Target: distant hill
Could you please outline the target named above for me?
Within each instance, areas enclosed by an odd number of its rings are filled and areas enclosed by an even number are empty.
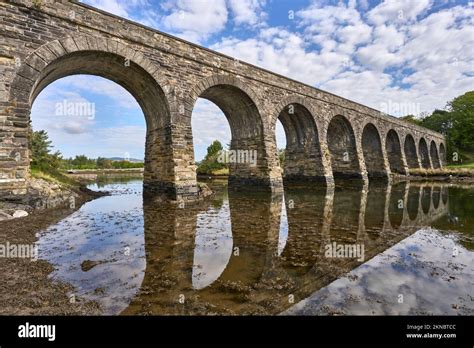
[[[112,157],[107,159],[111,160],[115,162],[118,161],[123,161],[127,160],[132,163],[142,163],[145,161],[143,160],[134,158],[130,158],[126,159],[122,157]]]

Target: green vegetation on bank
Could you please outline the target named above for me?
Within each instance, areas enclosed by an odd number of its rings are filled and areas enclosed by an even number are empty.
[[[54,182],[63,183],[68,185],[72,185],[76,182],[64,174],[65,171],[75,169],[88,169],[92,170],[101,169],[120,169],[143,168],[144,163],[140,162],[132,162],[124,160],[113,160],[104,158],[92,159],[83,155],[77,156],[73,159],[64,159],[59,151],[53,152],[51,142],[46,131],[41,130],[39,131],[30,131],[29,136],[30,162],[31,173],[33,177],[40,178]]]
[[[219,155],[224,149],[221,143],[216,139],[207,149],[207,153],[205,157],[202,161],[198,163],[197,173],[201,175],[228,175],[229,171],[228,165],[219,161]]]
[[[74,158],[67,159],[63,159],[61,165],[61,169],[68,170],[79,169],[77,170],[87,169],[91,170],[100,169],[122,169],[143,168],[145,163],[141,162],[133,162],[126,160],[113,160],[105,158],[100,157],[96,159],[89,158],[83,155],[79,155]]]
[[[473,169],[474,171],[474,162],[470,163],[469,163],[458,165],[448,165],[447,168],[458,169]]]
[[[407,121],[433,130],[446,135],[447,149],[446,155],[448,164],[453,165],[458,168],[473,168],[474,162],[474,91],[471,91],[455,98],[447,104],[446,110],[436,110],[430,115],[423,115],[420,117],[409,115],[401,118]]]

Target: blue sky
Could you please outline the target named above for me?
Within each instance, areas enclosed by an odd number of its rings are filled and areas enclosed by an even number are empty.
[[[88,4],[221,52],[397,116],[409,113],[418,114],[445,107],[447,101],[474,88],[474,2],[446,0],[345,1],[284,0],[83,0]],[[145,133],[145,125],[143,115],[136,101],[121,87],[105,79],[91,76],[72,76],[54,82],[43,91],[33,105],[32,118],[34,128],[47,130],[56,148],[67,157],[77,155],[143,158]],[[192,118],[196,160],[200,160],[205,155],[206,147],[216,138],[225,144],[230,141],[230,129],[224,116],[216,106],[201,99],[195,107]],[[94,117],[58,115],[57,104],[65,101],[89,103],[95,107]],[[280,148],[285,146],[284,131],[280,125],[277,129],[277,141]]]

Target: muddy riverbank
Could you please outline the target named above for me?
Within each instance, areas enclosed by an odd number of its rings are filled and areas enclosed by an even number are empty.
[[[268,315],[280,314],[313,315],[363,314],[447,314],[472,315],[473,309],[470,287],[473,277],[473,185],[408,182],[397,183],[371,182],[369,186],[338,183],[334,189],[323,187],[285,187],[284,194],[234,192],[228,189],[225,181],[207,181],[215,194],[195,207],[144,201],[142,179],[112,180],[88,185],[91,190],[109,192],[109,196],[89,202],[77,201],[77,211],[67,209],[44,210],[43,214],[6,222],[7,232],[2,230],[0,241],[34,244],[38,249],[38,262],[22,259],[0,259],[0,270],[5,276],[0,288],[1,314],[120,315]],[[358,255],[327,254],[327,247],[359,247]],[[330,297],[327,289],[337,289],[336,297]],[[403,294],[403,304],[397,302]]]
[[[84,301],[80,298],[71,296],[73,289],[71,285],[49,279],[54,269],[53,265],[43,260],[36,260],[34,252],[28,257],[1,257],[0,262],[0,274],[2,274],[2,282],[0,282],[0,315],[84,315],[100,313],[98,304],[91,301]],[[79,186],[71,190],[74,194],[74,204],[64,204],[49,208],[37,209],[29,209],[29,216],[3,221],[0,231],[0,245],[6,248],[26,248],[33,251],[38,238],[38,233],[49,226],[57,223],[82,207],[82,204],[108,194],[104,192],[95,192]]]

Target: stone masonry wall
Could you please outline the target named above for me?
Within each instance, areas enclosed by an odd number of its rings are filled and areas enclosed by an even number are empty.
[[[143,109],[147,122],[147,134],[145,184],[178,199],[192,199],[197,193],[191,122],[191,114],[196,101],[200,96],[211,100],[223,110],[231,126],[235,146],[249,145],[259,153],[256,167],[235,166],[232,176],[236,183],[281,188],[282,171],[279,164],[275,138],[275,124],[284,108],[293,103],[305,108],[314,119],[320,145],[319,154],[311,157],[318,160],[320,168],[310,171],[332,182],[331,154],[327,130],[333,117],[339,114],[348,120],[354,134],[355,159],[362,177],[367,178],[367,168],[364,162],[362,133],[368,123],[375,125],[381,139],[383,162],[388,175],[390,168],[385,147],[386,135],[392,128],[400,138],[403,165],[407,167],[403,146],[406,135],[411,133],[418,149],[422,137],[429,146],[433,142],[437,152],[445,141],[441,134],[401,121],[373,109],[176,38],[74,1],[30,0],[0,1],[0,191],[21,193],[29,174],[29,157],[27,143],[30,110],[35,98],[41,90],[56,79],[75,73],[86,73],[104,76],[126,87],[135,97]],[[122,59],[125,68],[135,68],[133,75],[119,64]]]

